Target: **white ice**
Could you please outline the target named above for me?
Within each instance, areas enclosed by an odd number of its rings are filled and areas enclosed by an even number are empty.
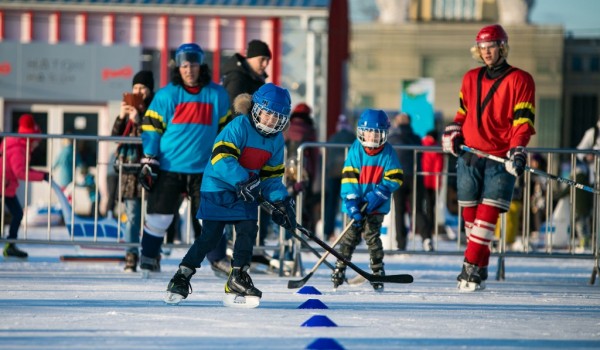
[[[148,280],[142,280],[139,273],[124,273],[122,263],[89,263],[61,262],[59,256],[74,253],[72,246],[32,245],[21,246],[31,257],[26,261],[0,260],[0,349],[305,349],[318,338],[332,338],[345,349],[443,349],[447,348],[556,349],[600,349],[600,286],[588,284],[595,261],[587,259],[506,258],[506,280],[495,281],[497,258],[493,257],[486,291],[471,293],[458,293],[455,279],[461,267],[462,256],[389,255],[385,258],[387,274],[412,273],[416,282],[407,285],[387,284],[383,293],[375,293],[368,283],[352,287],[345,285],[333,292],[328,269],[324,264],[306,284],[320,290],[323,295],[303,295],[287,288],[288,277],[252,272],[254,284],[264,292],[261,304],[257,309],[231,309],[222,306],[224,279],[215,277],[209,268],[202,267],[192,279],[193,293],[177,307],[163,304],[166,286],[186,250],[178,248],[161,262],[163,272]],[[338,327],[306,327],[300,326],[315,315],[325,315]],[[307,299],[318,299],[329,307],[322,310],[297,309]],[[303,253],[305,270],[310,269],[317,259],[309,253]],[[352,260],[367,269],[367,254],[359,253]]]

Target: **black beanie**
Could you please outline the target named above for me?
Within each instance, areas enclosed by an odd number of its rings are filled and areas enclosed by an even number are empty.
[[[250,58],[260,56],[265,56],[269,58],[273,58],[272,57],[270,50],[268,46],[265,42],[258,40],[253,40],[249,42],[247,50],[247,56],[245,57]]]
[[[142,70],[135,74],[135,75],[132,82],[132,86],[136,84],[141,84],[147,87],[150,91],[154,92],[154,80],[152,71]]]

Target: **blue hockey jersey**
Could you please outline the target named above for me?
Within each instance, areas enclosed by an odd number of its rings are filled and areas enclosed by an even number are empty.
[[[403,181],[403,171],[396,152],[389,143],[384,144],[382,150],[378,153],[373,155],[369,155],[359,141],[355,140],[349,150],[342,172],[341,198],[345,201],[348,196],[363,199],[366,194],[371,191],[378,185],[384,185],[391,193],[399,188]],[[391,199],[389,199],[379,207],[376,212],[382,214],[387,214],[390,210],[390,205]],[[341,207],[344,213],[349,214],[345,205]]]
[[[258,203],[248,203],[238,199],[235,185],[248,179],[251,173],[259,174],[261,182],[260,187],[263,196],[271,202],[282,200],[288,196],[287,190],[283,183],[284,165],[283,159],[284,151],[284,140],[281,133],[271,137],[265,137],[258,133],[247,115],[240,115],[231,121],[218,135],[213,146],[210,161],[206,167],[201,188],[201,204],[196,218],[221,221],[258,220]]]
[[[228,93],[223,87],[212,82],[202,88],[198,94],[189,93],[183,86],[170,83],[156,93],[142,121],[142,140],[144,154],[156,157],[160,163],[160,169],[173,172],[192,174],[202,173],[210,157],[211,147],[220,127],[227,121],[230,113],[230,106]]]

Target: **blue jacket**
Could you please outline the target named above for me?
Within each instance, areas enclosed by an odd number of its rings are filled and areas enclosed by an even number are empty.
[[[373,155],[369,155],[359,141],[355,140],[349,150],[342,172],[341,196],[345,203],[348,196],[353,196],[362,200],[368,192],[372,191],[377,186],[385,186],[390,194],[399,188],[403,181],[403,172],[397,154],[393,148],[389,143],[385,143],[382,150],[378,153]],[[390,198],[375,211],[381,214],[387,214],[390,210],[391,195]],[[349,214],[345,205],[341,207],[344,213]]]
[[[252,220],[258,220],[258,203],[248,203],[238,199],[236,191],[236,184],[247,180],[251,173],[259,174],[261,182],[260,187],[263,196],[271,202],[282,200],[288,196],[287,190],[283,183],[284,165],[283,159],[284,149],[284,140],[281,133],[271,137],[265,137],[258,133],[247,115],[240,115],[231,121],[216,138],[212,151],[211,158],[206,167],[201,188],[201,204],[196,218],[221,221]]]

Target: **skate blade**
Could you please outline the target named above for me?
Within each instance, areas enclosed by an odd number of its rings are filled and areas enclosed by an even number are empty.
[[[460,292],[474,292],[481,289],[481,287],[478,283],[469,282],[465,280],[462,280],[458,282],[457,288],[458,288]]]
[[[231,293],[226,293],[223,299],[223,305],[227,307],[238,308],[255,308],[259,306],[260,302],[260,298],[253,296],[243,296]]]
[[[149,279],[150,277],[150,271],[148,270],[143,270],[142,269],[141,274],[142,279]]]
[[[166,304],[173,305],[177,305],[184,299],[183,296],[175,293],[167,292],[167,296],[163,299]]]

